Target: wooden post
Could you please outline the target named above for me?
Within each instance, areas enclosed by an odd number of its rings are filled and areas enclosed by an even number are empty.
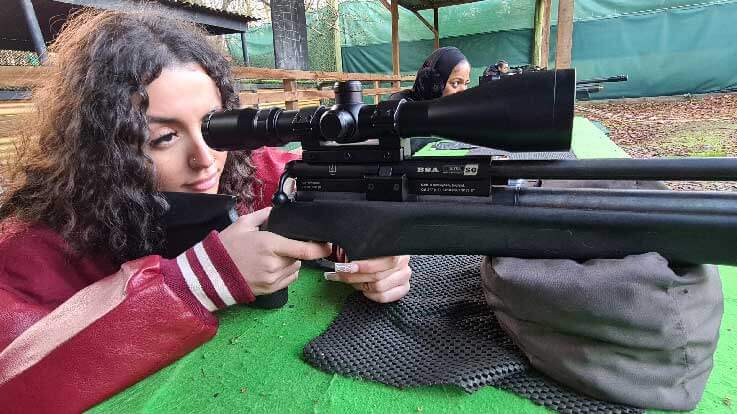
[[[334,44],[336,72],[343,72],[342,61],[341,36],[340,27],[340,23],[339,6],[337,0],[329,0],[329,7],[334,10],[335,14],[335,21],[333,26]]]
[[[381,95],[379,94],[375,94],[373,100],[374,100],[374,104],[378,104],[379,103],[381,99]],[[373,81],[373,85],[374,89],[379,89],[380,87],[380,82],[378,81]]]
[[[436,49],[440,48],[439,39],[439,11],[437,7],[433,9],[433,13],[434,39],[435,43],[434,44],[435,49]]]
[[[555,69],[561,69],[570,68],[572,59],[571,57],[573,28],[574,4],[574,0],[559,0],[557,31],[557,41],[556,50]]]
[[[550,31],[551,5],[551,0],[536,0],[534,31],[534,38],[532,56],[532,64],[544,68],[548,66],[549,59]]]
[[[297,92],[297,85],[296,80],[290,79],[283,79],[284,91],[285,93],[292,92]],[[291,110],[298,109],[298,100],[292,99],[288,96],[285,102],[286,109]]]
[[[398,21],[399,17],[398,4],[398,0],[392,0],[391,5],[392,36],[392,64],[393,74],[397,77],[400,73],[400,62],[399,39],[399,32]]]
[[[247,36],[247,32],[245,31],[240,33],[241,43],[242,47],[243,55],[244,66],[250,66],[250,60],[248,51]]]

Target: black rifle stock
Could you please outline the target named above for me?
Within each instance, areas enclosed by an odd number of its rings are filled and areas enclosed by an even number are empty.
[[[301,140],[304,160],[289,163],[282,178],[267,229],[293,239],[336,242],[353,259],[402,254],[477,254],[534,258],[614,258],[654,251],[677,263],[737,264],[737,195],[732,193],[649,190],[559,189],[507,185],[519,178],[613,180],[737,180],[737,164],[734,159],[582,160],[531,161],[497,160],[490,156],[407,158],[402,138],[431,135],[509,151],[561,151],[570,149],[576,83],[574,70],[524,72],[502,82],[490,82],[458,94],[426,102],[389,101],[373,105],[363,104],[359,82],[336,83],[336,103],[332,108],[316,107],[292,111],[245,109],[212,114],[203,121],[203,135],[211,147],[222,149],[251,149]],[[283,190],[289,177],[297,181],[297,194],[287,195]]]

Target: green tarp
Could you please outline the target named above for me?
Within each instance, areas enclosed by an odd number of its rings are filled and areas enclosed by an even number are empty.
[[[629,76],[629,82],[606,85],[604,92],[592,96],[598,98],[654,96],[710,92],[737,89],[737,48],[733,45],[737,37],[737,0],[696,1],[692,0],[576,0],[575,11],[572,58],[580,79],[625,74]],[[473,67],[472,80],[475,84],[484,67],[504,58],[513,65],[530,64],[534,7],[534,0],[486,0],[479,2],[442,8],[439,17],[441,45],[459,47],[468,57]],[[391,73],[391,21],[389,11],[376,0],[354,1],[339,3],[343,70],[350,72]],[[417,17],[408,11],[400,8],[400,56],[402,72],[413,74],[433,49],[433,35]],[[249,31],[249,53],[254,66],[273,66],[273,52],[270,25],[265,25]],[[310,53],[312,70],[326,69],[329,48],[322,48],[320,52]],[[553,7],[550,57],[554,60],[557,7]],[[232,38],[230,44],[233,55],[239,58],[241,54],[238,43]],[[428,21],[432,21],[432,11],[421,11]],[[319,43],[317,31],[312,36],[314,45]],[[307,19],[317,19],[320,12]],[[323,36],[320,41],[330,40]]]

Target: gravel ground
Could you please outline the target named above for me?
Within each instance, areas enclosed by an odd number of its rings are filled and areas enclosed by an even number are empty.
[[[609,137],[633,158],[676,157],[737,157],[737,93],[653,99],[631,99],[602,102],[592,101],[578,104],[576,110],[577,114],[602,123],[609,131]],[[671,188],[682,190],[737,191],[737,182],[666,182]]]

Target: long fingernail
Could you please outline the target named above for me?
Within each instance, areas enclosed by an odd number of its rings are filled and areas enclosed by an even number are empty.
[[[335,272],[324,272],[324,279],[330,281],[337,281],[338,279],[337,273]]]
[[[335,271],[337,272],[348,273],[357,273],[359,269],[358,270],[358,265],[354,263],[335,263]]]

